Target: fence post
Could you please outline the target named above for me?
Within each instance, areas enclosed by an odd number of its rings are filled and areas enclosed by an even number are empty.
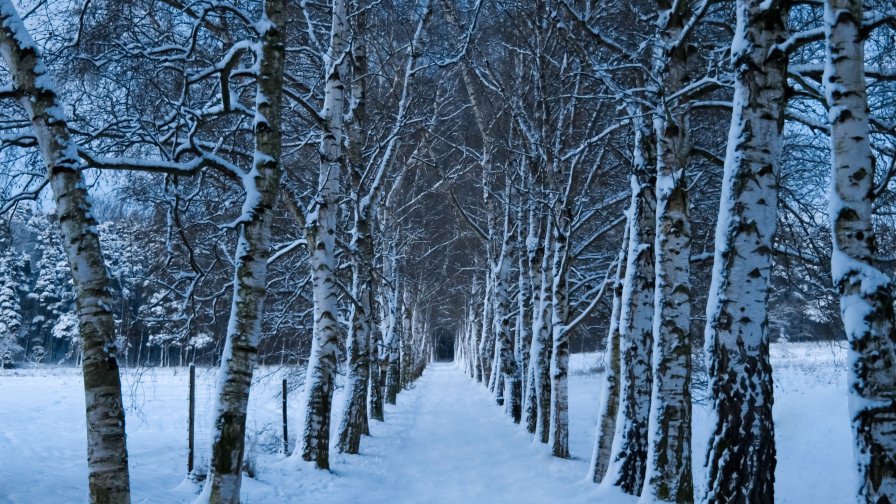
[[[284,378],[282,381],[282,417],[283,439],[283,451],[285,455],[289,455],[288,448],[288,433],[287,410],[287,379]]]
[[[188,426],[188,474],[192,474],[194,467],[194,455],[195,411],[195,368],[194,364],[190,364],[189,369],[189,403]]]

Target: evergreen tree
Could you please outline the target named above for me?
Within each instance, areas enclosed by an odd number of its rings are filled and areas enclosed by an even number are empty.
[[[116,338],[117,344],[125,359],[129,360],[131,348],[142,345],[141,339],[132,340],[131,336],[141,334],[146,327],[141,311],[148,302],[152,284],[146,285],[145,279],[153,262],[151,247],[146,246],[145,232],[142,236],[134,223],[126,221],[112,221],[99,224],[98,229],[108,269],[114,285],[114,298],[113,313],[116,323]],[[138,347],[137,356],[141,355]]]
[[[38,222],[42,229],[37,241],[37,251],[40,256],[36,264],[37,279],[27,298],[35,303],[35,315],[30,328],[32,343],[31,353],[35,359],[46,355],[52,360],[66,359],[74,355],[75,343],[78,337],[77,323],[72,324],[72,318],[76,317],[70,267],[61,242],[58,226],[52,217],[44,221]]]
[[[10,367],[16,357],[23,349],[19,343],[22,322],[19,292],[17,281],[18,276],[17,269],[16,253],[11,245],[5,249],[0,257],[0,368]]]

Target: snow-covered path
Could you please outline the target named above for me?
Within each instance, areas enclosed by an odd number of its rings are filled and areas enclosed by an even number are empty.
[[[482,385],[475,383],[453,364],[431,364],[412,389],[401,392],[397,405],[386,407],[386,422],[371,422],[372,436],[363,438],[360,455],[333,456],[331,472],[316,470],[300,460],[278,454],[281,415],[280,378],[277,369],[258,369],[249,408],[247,457],[257,466],[256,478],[244,478],[242,501],[248,504],[310,502],[332,504],[630,504],[636,499],[600,493],[598,486],[584,480],[593,440],[601,377],[596,371],[599,354],[573,355],[570,379],[570,461],[551,458],[543,444],[534,442],[521,426],[513,424]],[[820,345],[772,346],[775,375],[775,415],[778,458],[776,473],[776,501],[780,504],[838,503],[851,501],[852,475],[851,440],[846,403],[845,352]],[[68,368],[0,370],[0,504],[66,504],[86,502],[87,482],[83,384],[78,369]],[[123,374],[132,490],[134,504],[190,504],[199,488],[191,482],[185,482],[187,435],[187,374],[183,368],[126,370]],[[215,369],[197,369],[197,439],[200,461],[208,459],[205,453]],[[709,426],[707,409],[704,402],[694,407],[694,480],[703,481],[702,463]],[[290,443],[294,447],[301,424],[298,395],[290,396]]]
[[[473,382],[452,364],[434,364],[428,368],[412,390],[401,392],[396,407],[387,409],[386,423],[372,423],[372,437],[362,439],[362,455],[339,457],[330,475],[307,467],[293,467],[289,462],[264,469],[258,480],[246,481],[245,497],[248,502],[266,502],[324,498],[330,503],[364,502],[368,504],[425,503],[564,503],[595,502],[597,487],[584,481],[587,463],[586,453],[576,453],[574,460],[560,460],[549,457],[543,445],[531,443],[529,436],[506,416],[483,387]],[[286,473],[296,470],[303,474],[285,480]],[[266,483],[265,473],[272,477],[270,484]]]

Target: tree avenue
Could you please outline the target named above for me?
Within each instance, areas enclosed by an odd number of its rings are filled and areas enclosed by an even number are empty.
[[[896,11],[888,0],[525,0],[323,0],[93,0],[89,1],[1,0],[0,5],[0,155],[0,370],[77,365],[83,378],[89,502],[130,503],[128,372],[192,365],[214,369],[202,462],[187,476],[198,488],[195,502],[236,504],[246,499],[244,478],[254,476],[259,433],[252,421],[266,377],[283,375],[283,440],[274,444],[299,477],[354,459],[404,398],[417,405],[415,389],[431,362],[452,361],[533,444],[558,459],[584,458],[574,440],[576,354],[598,353],[587,477],[608,503],[772,503],[779,491],[775,351],[795,341],[843,341],[855,502],[896,503],[896,313],[894,307],[896,224]]]

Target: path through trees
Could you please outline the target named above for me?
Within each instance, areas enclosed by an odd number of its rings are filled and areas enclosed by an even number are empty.
[[[593,371],[602,358],[600,353],[572,357],[569,385],[571,459],[551,458],[548,447],[532,440],[522,425],[515,425],[494,402],[486,388],[472,382],[450,364],[430,364],[420,379],[398,396],[397,405],[385,405],[385,422],[370,422],[371,436],[364,436],[359,455],[337,454],[333,448],[331,472],[314,469],[313,464],[285,459],[276,445],[266,445],[265,431],[278,440],[280,378],[265,378],[271,369],[258,369],[249,406],[247,456],[253,463],[254,477],[243,477],[242,499],[248,503],[313,502],[352,504],[362,495],[368,503],[483,502],[518,504],[552,503],[631,504],[637,498],[605,495],[587,476],[602,375]],[[774,419],[778,428],[777,502],[785,504],[851,501],[851,438],[846,410],[845,348],[796,343],[772,347],[772,364],[777,373]],[[16,464],[0,463],[0,503],[79,502],[86,491],[85,432],[78,427],[84,418],[79,405],[83,392],[75,370],[41,371],[20,370],[0,376],[0,401],[5,411],[0,417],[0,453],[16,453]],[[128,433],[133,499],[144,504],[187,504],[193,501],[198,486],[183,480],[186,463],[187,372],[173,368],[139,372],[130,368],[123,371]],[[211,407],[215,370],[200,367],[197,371],[198,443],[203,445],[209,433],[205,412]],[[706,404],[694,407],[694,469],[699,482],[709,426]],[[291,449],[301,433],[297,396],[290,401]],[[49,432],[56,421],[71,428]],[[53,394],[36,393],[53,383]]]

